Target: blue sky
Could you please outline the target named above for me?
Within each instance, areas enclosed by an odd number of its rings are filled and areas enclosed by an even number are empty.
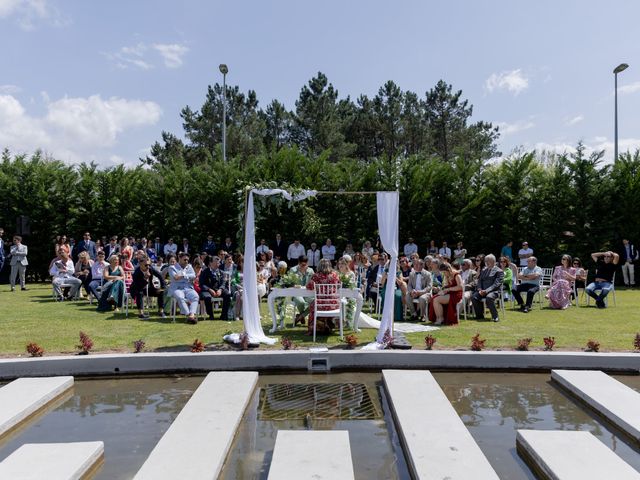
[[[46,0],[0,0],[0,146],[27,153],[39,147],[66,162],[93,161],[105,166],[123,163],[134,165],[164,129],[181,135],[180,109],[185,105],[200,108],[208,84],[222,81],[217,64],[229,64],[228,83],[256,90],[262,106],[275,97],[292,109],[301,87],[320,70],[326,74],[342,96],[373,95],[388,78],[422,96],[441,78],[455,86],[474,106],[474,119],[490,121],[502,128],[500,147],[505,154],[518,147],[565,151],[582,139],[590,149],[607,149],[607,159],[613,156],[613,67],[624,61],[631,67],[619,75],[619,131],[621,151],[640,147],[637,117],[640,110],[640,34],[636,24],[640,14],[640,1],[445,1],[332,1],[134,1],[101,2]]]

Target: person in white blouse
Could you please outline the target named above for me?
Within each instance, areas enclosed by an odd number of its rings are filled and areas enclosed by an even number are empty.
[[[327,259],[331,261],[333,265],[335,261],[336,249],[334,245],[332,245],[332,243],[331,239],[327,238],[326,241],[325,245],[323,245],[322,250],[322,255],[323,259]]]
[[[305,255],[305,249],[298,239],[297,239],[289,246],[287,254],[288,264],[289,266],[293,266],[297,265],[299,257]]]
[[[82,281],[74,276],[75,268],[73,261],[69,257],[65,249],[59,247],[58,256],[51,264],[49,271],[50,274],[53,278],[52,282],[54,291],[58,300],[64,300],[65,298],[63,294],[62,287],[63,284],[70,287],[67,299],[71,299],[77,297],[78,292],[82,284]]]
[[[193,324],[197,323],[196,315],[199,304],[199,296],[193,287],[193,283],[196,277],[195,271],[189,263],[189,254],[182,253],[179,257],[178,263],[174,264],[169,269],[170,285],[167,293],[174,298],[178,304],[181,314],[186,315],[187,323]]]

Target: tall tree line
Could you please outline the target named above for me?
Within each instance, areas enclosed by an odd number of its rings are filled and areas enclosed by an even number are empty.
[[[242,238],[243,188],[258,184],[333,191],[400,191],[400,242],[413,235],[424,253],[427,240],[464,241],[469,253],[497,253],[506,240],[527,240],[547,266],[565,252],[585,258],[591,251],[615,246],[622,236],[640,239],[640,152],[622,154],[613,166],[602,163],[603,151],[587,155],[581,143],[571,155],[553,155],[542,152],[517,152],[496,161],[498,129],[485,121],[472,122],[473,106],[443,80],[421,95],[400,89],[393,81],[386,82],[372,98],[362,94],[354,101],[341,95],[321,72],[303,87],[292,111],[276,100],[261,109],[255,91],[241,92],[237,86],[227,86],[227,162],[221,161],[222,85],[208,87],[204,103],[197,111],[187,106],[181,111],[185,139],[166,131],[137,168],[114,167],[102,170],[93,164],[70,166],[37,153],[27,156],[3,152],[0,167],[0,225],[10,234],[20,214],[29,217],[31,229],[28,241],[32,266],[43,274],[53,253],[53,238],[62,233],[77,237],[86,229],[95,236],[112,235],[188,237],[195,246],[210,232],[218,239],[228,235]],[[338,244],[376,238],[375,196],[328,196],[306,200],[295,208],[263,206],[255,235],[270,238],[278,231],[288,240],[298,235],[303,242],[331,237]]]

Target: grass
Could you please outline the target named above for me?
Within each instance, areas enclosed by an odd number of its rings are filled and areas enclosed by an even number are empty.
[[[202,321],[195,325],[187,325],[181,317],[173,324],[171,318],[161,319],[153,316],[148,320],[139,320],[134,309],[126,319],[124,313],[98,313],[85,299],[74,302],[53,302],[50,284],[31,284],[27,292],[10,293],[7,285],[0,286],[0,354],[6,356],[25,355],[25,345],[30,342],[35,342],[45,349],[45,354],[74,353],[79,342],[79,332],[84,331],[93,339],[95,352],[132,352],[134,340],[143,339],[146,344],[145,351],[186,351],[196,338],[207,344],[207,350],[234,349],[222,342],[222,336],[229,331],[238,332],[243,331],[242,322]],[[528,314],[513,311],[507,304],[506,319],[499,323],[462,320],[460,326],[443,328],[431,333],[437,340],[434,349],[469,349],[472,336],[478,333],[485,339],[487,349],[514,350],[518,340],[525,337],[533,338],[530,350],[543,349],[543,337],[555,336],[557,350],[583,350],[590,339],[600,342],[602,351],[632,351],[634,337],[640,330],[640,291],[619,289],[617,293],[617,306],[601,310],[591,307],[570,308],[563,311],[535,308]],[[297,347],[305,348],[312,345],[311,339],[305,335],[306,327],[296,327],[278,332],[278,340],[283,335],[289,337]],[[340,349],[343,345],[336,334],[326,337],[318,337],[317,343]],[[415,348],[423,349],[425,332],[405,335]],[[373,330],[364,330],[357,334],[359,344],[369,343],[377,333]],[[263,324],[267,330],[271,324],[266,305],[261,304]],[[261,346],[260,348],[282,348],[279,342],[272,347]]]

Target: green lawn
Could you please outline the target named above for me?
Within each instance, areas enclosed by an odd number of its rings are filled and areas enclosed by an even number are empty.
[[[29,285],[29,291],[10,293],[7,285],[0,286],[0,354],[8,356],[25,354],[25,344],[35,342],[42,346],[47,354],[74,352],[80,330],[87,332],[95,343],[94,351],[131,351],[133,340],[144,339],[147,351],[184,351],[197,338],[205,342],[208,350],[230,348],[222,342],[222,335],[229,331],[242,332],[242,322],[203,321],[195,325],[188,325],[180,318],[174,325],[170,318],[164,319],[153,317],[149,320],[138,320],[135,310],[127,320],[123,313],[99,314],[85,299],[74,302],[54,302],[51,297],[51,288],[49,284]],[[478,332],[487,340],[486,348],[512,350],[519,338],[532,337],[531,349],[542,349],[544,336],[554,336],[558,350],[582,350],[589,338],[601,342],[601,351],[632,351],[635,334],[640,331],[640,290],[617,290],[617,306],[601,310],[591,307],[570,308],[564,311],[534,308],[532,312],[525,314],[507,308],[506,319],[499,323],[464,320],[456,327],[445,327],[433,333],[437,340],[435,349],[468,349],[471,337]],[[306,327],[287,328],[278,334],[290,337],[298,347],[309,347],[312,340],[304,335]],[[424,348],[424,333],[406,335],[416,348]],[[374,330],[363,330],[358,336],[359,343],[368,343],[376,335]],[[327,337],[318,337],[318,344],[340,345],[338,334]],[[271,323],[263,303],[263,324],[267,329]],[[282,348],[278,342],[274,347],[259,348]]]

